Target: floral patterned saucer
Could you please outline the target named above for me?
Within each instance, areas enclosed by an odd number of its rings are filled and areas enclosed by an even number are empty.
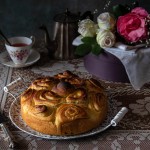
[[[18,65],[14,64],[9,55],[7,51],[2,52],[0,55],[0,64],[1,62],[4,66],[5,65],[9,67],[18,68],[26,67],[31,65],[38,61],[40,58],[40,53],[33,49],[32,49],[31,53],[27,60],[25,64],[21,65]]]

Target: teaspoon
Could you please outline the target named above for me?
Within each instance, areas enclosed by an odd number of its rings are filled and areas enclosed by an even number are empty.
[[[6,37],[0,29],[0,35],[5,39],[7,43],[11,46],[11,44],[7,38]]]

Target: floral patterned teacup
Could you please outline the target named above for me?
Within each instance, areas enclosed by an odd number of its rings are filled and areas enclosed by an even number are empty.
[[[25,37],[13,37],[8,39],[11,44],[10,46],[6,41],[5,45],[6,49],[12,60],[16,65],[23,65],[27,60],[30,54],[31,49],[35,41],[35,37],[33,36],[29,37],[31,38]]]

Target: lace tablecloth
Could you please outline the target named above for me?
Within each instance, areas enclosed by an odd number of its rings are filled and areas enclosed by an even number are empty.
[[[66,70],[69,70],[82,77],[87,78],[92,77],[92,75],[87,72],[84,67],[82,58],[66,61],[62,61],[50,60],[47,55],[45,49],[41,48],[35,47],[41,54],[41,59],[35,64],[31,66],[24,68],[19,69],[6,67],[0,63],[0,109],[8,118],[7,124],[13,134],[18,142],[18,147],[15,149],[24,150],[49,150],[47,149],[56,150],[68,150],[78,150],[91,149],[96,150],[100,149],[109,150],[145,150],[150,149],[150,113],[150,84],[146,84],[140,91],[135,91],[129,83],[114,83],[100,80],[93,76],[95,78],[100,81],[102,85],[106,88],[106,90],[110,95],[113,101],[112,109],[117,112],[122,107],[126,107],[130,110],[123,119],[119,123],[117,127],[110,128],[110,129],[102,133],[82,139],[66,140],[53,140],[38,138],[27,134],[21,131],[14,126],[11,122],[8,116],[9,109],[11,104],[13,100],[11,96],[3,92],[3,87],[7,84],[16,79],[20,76],[27,80],[33,80],[38,77],[43,76],[53,75]],[[8,144],[5,140],[4,135],[2,131],[0,131],[0,148],[3,150],[8,150]]]

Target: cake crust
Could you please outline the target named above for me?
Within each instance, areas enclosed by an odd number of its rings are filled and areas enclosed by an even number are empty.
[[[107,115],[108,105],[108,101],[104,89],[99,82],[93,79],[84,79],[80,78],[76,75],[69,71],[65,71],[56,75],[52,77],[45,77],[37,79],[22,93],[20,98],[21,106],[21,115],[24,121],[28,126],[37,131],[45,134],[52,135],[74,135],[83,133],[91,130],[92,129],[97,127],[103,122]]]

